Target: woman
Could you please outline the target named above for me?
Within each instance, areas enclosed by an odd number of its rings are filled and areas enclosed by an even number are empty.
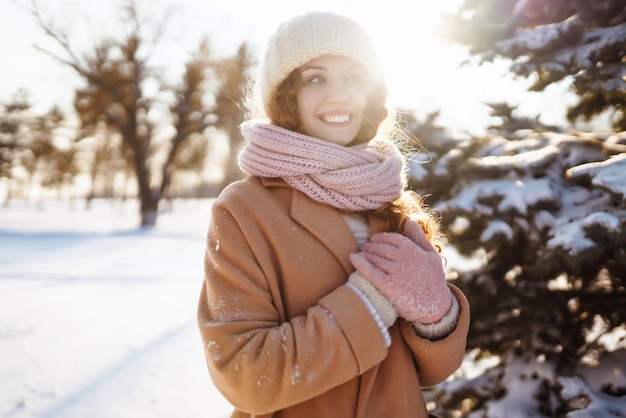
[[[284,23],[270,39],[258,82],[264,112],[268,121],[250,120],[241,127],[248,142],[239,159],[240,167],[251,176],[226,188],[213,204],[205,260],[205,279],[200,299],[198,317],[210,374],[216,387],[235,407],[232,417],[428,417],[420,389],[444,381],[462,362],[469,323],[469,310],[466,299],[458,289],[446,283],[437,244],[438,222],[414,193],[405,191],[405,171],[402,157],[384,129],[386,88],[381,68],[367,34],[355,21],[331,13],[311,12]]]

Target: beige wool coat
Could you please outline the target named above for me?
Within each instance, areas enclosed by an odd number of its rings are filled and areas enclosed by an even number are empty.
[[[367,307],[355,292],[345,284],[353,269],[348,255],[360,251],[350,230],[336,209],[313,201],[281,180],[250,177],[227,187],[213,205],[205,258],[205,278],[199,302],[198,319],[210,375],[215,386],[235,408],[232,417],[347,418],[419,418],[428,416],[420,388],[436,385],[453,373],[461,365],[469,324],[469,308],[466,298],[456,287],[449,285],[461,304],[461,315],[456,329],[445,339],[434,342],[418,337],[409,323],[400,319],[390,328],[391,346],[386,348],[382,333]],[[380,231],[380,223],[374,219],[369,221],[372,232]]]

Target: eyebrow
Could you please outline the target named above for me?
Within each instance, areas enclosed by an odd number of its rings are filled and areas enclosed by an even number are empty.
[[[309,66],[302,68],[301,72],[304,72],[308,70],[315,70],[328,71],[328,69],[326,67],[322,66]]]
[[[302,67],[301,72],[304,72],[308,70],[313,70],[328,71],[328,68],[324,66],[317,66],[314,65],[310,66]],[[349,71],[363,69],[362,65],[356,64],[349,67],[348,70]]]

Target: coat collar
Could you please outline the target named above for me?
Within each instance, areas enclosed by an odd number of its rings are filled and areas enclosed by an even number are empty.
[[[324,244],[337,259],[348,275],[355,270],[348,255],[361,251],[351,231],[341,216],[341,212],[335,208],[315,201],[291,186],[280,178],[260,178],[262,184],[266,187],[283,187],[292,189],[291,210],[290,214],[292,218]],[[384,222],[371,216],[369,222],[370,234],[386,230]]]

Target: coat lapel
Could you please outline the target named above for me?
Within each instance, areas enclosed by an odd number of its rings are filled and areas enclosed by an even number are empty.
[[[334,255],[348,275],[354,270],[348,255],[359,251],[355,238],[338,210],[327,205],[316,202],[312,200],[300,192],[294,189],[291,210],[291,216],[295,220],[327,247],[330,252]]]
[[[291,212],[291,217],[326,246],[335,257],[349,276],[354,270],[348,255],[361,251],[352,233],[338,210],[328,205],[317,202],[290,186],[283,180],[279,178],[261,178],[262,184],[266,187],[283,187],[292,189]],[[371,216],[369,222],[370,234],[386,230],[384,222]]]

